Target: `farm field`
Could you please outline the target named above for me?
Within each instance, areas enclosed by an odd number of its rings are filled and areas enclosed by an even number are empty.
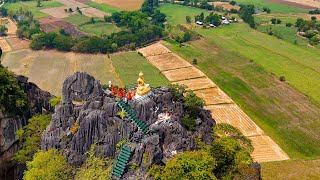
[[[269,1],[283,4],[287,4],[291,6],[299,7],[307,9],[311,9],[320,8],[320,1],[318,0],[271,0]]]
[[[291,6],[287,5],[279,4],[278,2],[281,0],[237,0],[236,2],[239,4],[245,4],[243,5],[250,4],[254,4],[257,8],[261,9],[264,7],[266,7],[270,9],[272,13],[277,12],[307,12],[308,10],[301,8]],[[276,2],[278,3],[275,3]]]
[[[269,180],[279,179],[298,180],[304,179],[313,180],[318,180],[320,176],[320,160],[318,159],[316,160],[292,160],[275,162],[267,163],[263,163],[261,164],[262,168],[262,179]]]
[[[94,2],[104,4],[117,8],[124,10],[128,10],[128,11],[132,10],[136,10],[140,9],[144,1],[145,0],[123,0],[120,2],[117,0],[91,0]]]
[[[202,40],[194,41],[185,47],[179,47],[179,44],[169,41],[163,43],[171,50],[190,62],[196,57],[198,61],[197,67],[201,70],[211,79],[239,105],[257,124],[268,135],[292,158],[315,158],[320,156],[320,149],[317,147],[320,142],[320,138],[317,132],[320,130],[320,124],[318,120],[320,116],[319,105],[313,102],[307,97],[288,85],[287,83],[281,82],[273,75],[257,64],[230,47],[226,48],[221,47],[219,43],[204,39]],[[222,42],[221,38],[216,41]]]
[[[117,27],[116,25],[104,22],[95,22],[97,23],[89,24],[85,24],[78,26],[78,30],[79,30],[88,34],[97,35],[97,36],[104,35],[109,35],[115,32],[117,32],[121,31],[121,28]]]
[[[129,53],[124,53],[112,54],[111,57],[114,68],[115,67],[116,71],[119,75],[123,81],[124,84],[129,84],[136,83],[138,76],[138,75],[141,70],[144,74],[145,82],[155,87],[168,84],[169,82],[161,73],[158,69],[149,63],[145,58],[141,56],[136,52],[127,52]]]
[[[203,13],[204,11],[205,15],[209,15],[209,11],[193,7],[179,5],[165,4],[160,4],[160,8],[159,8],[162,13],[166,14],[167,18],[167,22],[172,25],[183,24],[187,23],[186,22],[186,17],[187,15],[191,17],[193,19],[195,15],[200,15],[202,11]]]
[[[106,55],[98,54],[99,55],[86,54],[66,53],[54,51],[41,51],[22,50],[18,51],[12,52],[6,54],[5,58],[2,60],[2,64],[7,67],[15,73],[23,75],[29,77],[30,81],[35,83],[42,89],[50,92],[55,95],[60,95],[63,81],[67,76],[72,74],[77,71],[84,71],[92,75],[96,78],[100,80],[102,84],[106,83],[110,80],[117,84],[122,85],[122,81],[118,77],[113,66],[111,61]]]
[[[117,12],[120,12],[121,10],[117,8],[110,6],[109,6],[105,4],[98,3],[90,1],[91,2],[86,2],[85,4],[89,6],[97,9],[103,12],[110,14]]]
[[[289,83],[301,92],[320,104],[320,91],[317,90],[320,88],[319,78],[320,80],[320,53],[317,49],[306,47],[299,47],[263,33],[253,30],[245,24],[233,24],[233,25],[213,30],[209,29],[198,29],[197,31],[212,43],[217,44],[223,48],[228,48],[253,61],[268,71],[274,73],[277,77],[284,76]]]
[[[67,21],[73,24],[78,26],[79,25],[86,23],[87,23],[91,20],[90,19],[89,17],[78,14],[75,14],[68,17],[62,19],[66,21]]]
[[[8,11],[12,11],[16,12],[17,11],[21,8],[25,9],[32,12],[35,18],[48,17],[49,15],[40,11],[40,10],[50,8],[59,7],[63,6],[63,4],[55,1],[41,1],[42,7],[36,7],[37,3],[36,1],[27,1],[25,2],[7,3],[4,4],[3,7],[8,9]]]

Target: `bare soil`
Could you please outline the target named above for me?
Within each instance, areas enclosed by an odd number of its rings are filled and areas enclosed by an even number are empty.
[[[224,10],[232,10],[230,9],[240,10],[240,6],[237,5],[233,6],[228,2],[207,2],[211,5],[218,6],[222,6]]]
[[[75,26],[71,23],[63,20],[58,19],[60,18],[48,17],[50,18],[43,18],[39,19],[41,29],[45,32],[49,32],[54,31],[60,28],[64,29],[64,30],[72,36],[75,37],[83,37],[87,36],[87,35],[77,30]]]
[[[14,38],[10,38],[6,39],[8,43],[11,47],[13,51],[24,49],[28,49],[29,47],[30,42],[27,40],[23,40],[16,37],[12,37]]]
[[[121,0],[121,2],[118,1],[120,0],[91,0],[94,2],[101,3],[115,7],[120,8],[118,9],[129,10],[129,11],[132,10],[136,10],[140,9],[144,1],[145,0]]]
[[[11,51],[11,47],[10,46],[6,40],[7,39],[0,39],[0,46],[3,52],[7,52]]]

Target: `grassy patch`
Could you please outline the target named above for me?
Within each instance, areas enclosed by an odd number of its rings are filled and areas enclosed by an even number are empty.
[[[73,24],[77,25],[81,25],[89,22],[90,20],[90,18],[86,16],[78,14],[75,14],[70,16],[66,18],[63,19]],[[96,19],[98,19],[97,17]]]
[[[319,179],[320,175],[319,167],[320,161],[320,160],[307,160],[309,161],[299,160],[294,161],[292,160],[288,160],[290,161],[285,161],[266,163],[262,163],[262,179],[266,180],[283,179],[303,179],[314,180]]]
[[[129,84],[136,83],[138,76],[139,72],[141,71],[144,73],[145,81],[148,84],[155,87],[168,84],[169,83],[167,79],[162,75],[158,69],[149,63],[146,59],[135,52],[128,52],[130,53],[126,53],[112,54],[111,56],[112,62],[116,70],[122,80],[125,84]]]
[[[37,3],[36,1],[27,1],[25,2],[9,3],[5,3],[3,7],[8,9],[8,11],[12,11],[15,12],[19,10],[21,8],[32,12],[35,18],[37,18],[48,17],[49,15],[44,13],[39,10],[44,9],[56,7],[60,7],[64,5],[63,4],[55,1],[43,1],[41,2],[42,6],[40,7],[36,7]]]
[[[242,4],[250,4],[255,5],[255,7],[262,9],[264,7],[270,8],[271,12],[307,12],[307,10],[299,8],[289,6],[285,5],[279,4],[268,2],[266,1],[268,0],[236,0],[237,3]]]
[[[296,44],[302,46],[307,46],[309,41],[308,40],[308,39],[300,37],[296,34],[298,29],[299,28],[293,27],[287,27],[283,25],[266,25],[262,26],[258,26],[256,30],[266,33],[270,30],[271,27],[272,32],[276,32],[276,33],[280,34],[281,38],[284,40],[293,44]]]
[[[310,101],[309,99],[292,88],[285,83],[281,82],[266,70],[248,58],[240,54],[234,46],[230,42],[230,47],[226,48],[220,44],[223,40],[216,35],[210,35],[217,41],[208,40],[202,40],[193,42],[188,46],[179,48],[179,44],[172,42],[165,43],[172,51],[177,53],[191,63],[194,58],[198,58],[198,68],[200,69],[232,98],[258,125],[288,153],[291,158],[312,158],[320,156],[320,150],[318,146],[320,139],[316,134],[320,129],[320,124],[317,119],[320,117],[319,110],[319,106]],[[233,37],[226,36],[226,39],[232,40]],[[258,51],[260,47],[256,47]],[[244,43],[243,46],[248,46]]]
[[[186,16],[190,16],[192,19],[193,21],[195,15],[200,15],[202,11],[203,12],[207,15],[210,13],[209,11],[193,7],[179,5],[165,4],[161,4],[160,7],[160,11],[165,14],[167,15],[167,22],[172,25],[183,24],[187,23],[186,22]]]
[[[122,11],[123,10],[114,7],[108,6],[109,5],[93,2],[87,2],[84,4],[86,4],[91,7],[95,8],[101,11],[111,14],[113,13]]]
[[[104,22],[95,22],[97,23],[89,24],[85,24],[78,27],[78,31],[79,30],[83,32],[91,34],[100,36],[101,35],[109,35],[115,32],[119,32],[121,29],[122,28],[118,28],[116,25]]]

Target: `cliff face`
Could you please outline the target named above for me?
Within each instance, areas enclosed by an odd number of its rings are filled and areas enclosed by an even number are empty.
[[[20,179],[22,174],[22,169],[11,160],[15,152],[19,151],[20,144],[15,137],[15,132],[25,126],[28,119],[37,114],[44,113],[52,113],[53,109],[50,106],[49,101],[52,96],[50,93],[43,91],[36,85],[34,83],[28,82],[28,78],[21,76],[16,76],[17,81],[22,85],[21,87],[27,95],[30,106],[30,110],[26,113],[20,116],[14,116],[16,117],[9,116],[4,112],[0,112],[0,179]]]
[[[195,143],[194,137],[202,135],[204,141],[209,144],[212,140],[212,127],[215,123],[211,116],[209,111],[202,109],[197,120],[197,127],[196,131],[192,133],[181,126],[182,117],[186,113],[181,102],[175,102],[171,93],[168,88],[163,87],[154,89],[152,93],[141,99],[129,101],[128,105],[142,121],[149,125],[150,132],[146,135],[134,124],[129,121],[126,117],[122,119],[116,115],[122,110],[117,106],[115,98],[110,97],[108,94],[102,94],[100,84],[90,76],[83,73],[76,73],[75,75],[68,77],[63,86],[63,103],[56,107],[51,123],[43,133],[42,138],[42,149],[47,150],[51,148],[56,148],[61,150],[66,157],[69,163],[74,166],[79,166],[85,161],[86,157],[85,152],[87,152],[92,144],[96,142],[96,153],[112,157],[116,157],[116,146],[122,139],[128,139],[127,145],[134,149],[134,153],[129,165],[134,163],[141,166],[138,173],[129,172],[124,175],[124,179],[133,178],[138,174],[145,175],[145,166],[155,163],[165,163],[167,159],[180,152],[195,149]],[[167,121],[159,121],[158,115],[166,112],[171,115],[171,119]],[[70,130],[75,124],[79,124],[79,130],[73,134]],[[145,161],[143,161],[144,156],[149,158]]]

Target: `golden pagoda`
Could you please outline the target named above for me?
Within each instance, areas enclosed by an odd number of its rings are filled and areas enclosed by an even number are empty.
[[[139,77],[137,81],[138,86],[137,88],[137,92],[136,90],[137,95],[142,96],[148,94],[151,90],[149,86],[149,84],[145,84],[144,81],[143,73],[141,71],[139,74]]]

